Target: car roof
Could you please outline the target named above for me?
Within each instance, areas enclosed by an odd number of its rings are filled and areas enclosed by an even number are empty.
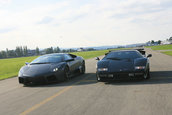
[[[131,52],[136,51],[134,52],[139,52],[139,51],[134,49],[128,50],[130,49],[124,50],[126,49],[122,50],[114,50],[110,51],[107,53],[104,54],[106,55],[110,53],[117,52]]]
[[[125,51],[130,52],[134,51],[138,52],[138,50],[132,50],[134,49],[130,50],[115,50],[109,51],[109,53],[112,52],[127,52]]]
[[[64,55],[69,53],[52,53],[50,54],[46,54],[41,56],[52,56],[55,55],[53,56],[58,55]]]

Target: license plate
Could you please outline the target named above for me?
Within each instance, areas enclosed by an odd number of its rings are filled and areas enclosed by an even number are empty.
[[[134,76],[134,73],[129,73],[128,75],[132,77]]]

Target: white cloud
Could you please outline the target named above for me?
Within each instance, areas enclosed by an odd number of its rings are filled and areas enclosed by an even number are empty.
[[[11,12],[10,10],[2,9],[0,12],[0,16],[4,18],[0,18],[0,30],[3,31],[7,28],[16,28],[7,32],[0,33],[0,43],[2,43],[1,48],[7,48],[5,47],[14,48],[18,45],[26,45],[31,48],[35,48],[37,46],[43,48],[52,46],[69,47],[93,46],[102,45],[108,45],[125,44],[141,42],[145,42],[152,39],[158,40],[159,39],[164,39],[169,36],[172,28],[172,24],[170,23],[172,19],[172,10],[167,4],[171,3],[170,0],[146,0],[142,1],[136,0],[96,0],[90,3],[78,4],[77,0],[75,2],[73,1],[59,2],[46,5],[38,6],[30,9],[26,9],[22,11],[16,12]],[[10,43],[7,41],[13,41]]]
[[[0,0],[0,7],[4,5],[6,5],[12,2],[10,1],[12,0]]]

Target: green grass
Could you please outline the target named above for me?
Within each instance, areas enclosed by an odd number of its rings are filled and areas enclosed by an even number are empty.
[[[0,59],[0,80],[8,78],[17,76],[18,74],[19,69],[24,65],[25,65],[25,62],[30,62],[38,56],[34,56],[32,57],[28,57],[16,58],[4,59]],[[103,55],[109,51],[110,50],[102,50],[98,51],[92,51],[80,52],[76,52],[70,53],[76,55],[81,56],[85,59],[93,58],[99,56]],[[116,50],[120,50],[118,49],[113,49]]]
[[[102,50],[98,51],[90,51],[82,52],[78,52],[70,53],[78,56],[81,56],[85,59],[93,58],[99,56],[103,55],[109,51],[110,50]]]
[[[166,52],[161,52],[163,53],[167,55],[168,55],[172,56],[172,51],[164,51]]]
[[[36,56],[32,57],[26,57],[18,58],[4,59],[0,59],[0,80],[7,78],[8,78],[12,77],[17,76],[19,70],[25,63],[26,62],[31,62],[34,58],[35,60]]]
[[[172,50],[172,44],[168,45],[164,45],[152,46],[147,46],[147,48],[152,48],[154,50]]]

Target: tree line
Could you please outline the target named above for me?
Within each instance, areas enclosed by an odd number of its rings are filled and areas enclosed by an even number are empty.
[[[7,47],[6,50],[0,51],[0,59],[8,58],[23,57],[38,55],[47,54],[53,53],[57,53],[61,52],[60,48],[59,47],[53,48],[54,47],[47,48],[41,51],[40,50],[37,46],[36,49],[31,50],[26,47],[28,46],[17,46],[15,50],[9,50]],[[66,52],[66,51],[67,50],[63,51]]]
[[[18,46],[17,46],[15,50],[8,50],[8,48],[6,48],[6,51],[0,51],[0,58],[8,58],[17,57],[26,56],[28,52],[27,46],[22,46],[24,47]]]
[[[152,40],[150,41],[147,42],[147,43],[160,45],[162,42],[161,40],[156,41]],[[166,41],[172,41],[172,37],[168,38],[170,39],[166,39]]]

